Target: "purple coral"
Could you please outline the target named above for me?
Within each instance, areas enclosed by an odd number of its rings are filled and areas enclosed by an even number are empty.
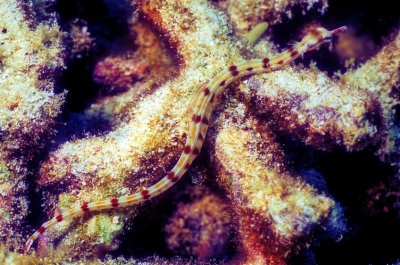
[[[186,256],[193,256],[201,260],[224,256],[228,250],[232,232],[231,227],[231,214],[227,205],[223,201],[204,187],[198,186],[189,188],[188,193],[198,194],[193,201],[178,204],[177,210],[173,214],[165,228],[167,235],[166,241],[169,249],[178,254]]]

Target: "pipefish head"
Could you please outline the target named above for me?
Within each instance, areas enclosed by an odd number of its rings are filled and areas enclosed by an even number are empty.
[[[313,50],[317,49],[322,45],[325,43],[330,43],[332,40],[333,36],[334,36],[346,30],[348,28],[345,26],[343,26],[336,29],[330,31],[322,27],[319,27],[315,28],[304,37],[300,43],[301,48],[303,53]]]

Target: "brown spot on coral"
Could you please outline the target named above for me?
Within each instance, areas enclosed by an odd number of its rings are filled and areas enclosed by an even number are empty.
[[[128,90],[129,86],[133,84],[138,80],[146,76],[150,70],[149,64],[146,60],[142,59],[141,61],[131,60],[119,55],[110,56],[110,55],[97,63],[93,71],[93,80],[97,83],[103,85],[103,93],[106,94],[114,95]]]
[[[46,66],[39,66],[36,72],[38,73],[38,80],[44,80],[49,79],[53,77],[53,74],[54,70]]]
[[[9,107],[9,110],[12,111],[17,107],[18,107],[19,103],[17,102],[12,103]]]

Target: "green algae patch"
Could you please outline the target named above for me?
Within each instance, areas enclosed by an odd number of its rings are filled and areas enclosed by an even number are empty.
[[[10,181],[11,173],[10,171],[9,171],[7,166],[1,161],[0,162],[0,185],[8,181],[9,179]]]
[[[11,220],[11,214],[9,212],[5,211],[1,211],[0,214],[0,218],[6,220]]]
[[[98,235],[98,240],[97,238],[98,243],[103,244],[110,245],[113,241],[115,239],[116,233],[120,233],[122,229],[124,224],[123,220],[123,216],[119,215],[111,216],[107,214],[102,214],[92,218],[88,223],[87,229],[87,233],[92,235],[93,234]]]
[[[59,196],[59,200],[58,207],[61,209],[69,209],[76,198],[73,196],[69,194],[62,194]]]

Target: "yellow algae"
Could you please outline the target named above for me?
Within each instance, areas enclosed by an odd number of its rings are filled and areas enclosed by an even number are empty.
[[[74,196],[64,193],[66,194],[60,194],[59,199],[58,205],[60,209],[65,210],[63,209],[68,209],[75,201],[75,200]]]

